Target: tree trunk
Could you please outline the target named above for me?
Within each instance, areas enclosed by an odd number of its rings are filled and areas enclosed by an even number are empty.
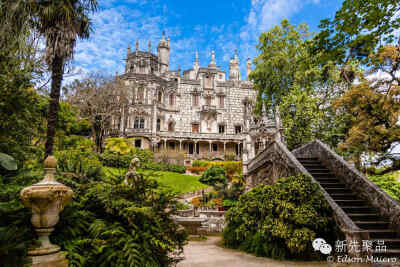
[[[57,56],[55,56],[53,61],[51,65],[52,77],[51,87],[50,100],[48,112],[47,125],[47,137],[45,145],[45,158],[50,155],[51,155],[53,151],[54,139],[56,131],[58,115],[59,103],[61,84],[63,76],[64,66],[64,58]]]

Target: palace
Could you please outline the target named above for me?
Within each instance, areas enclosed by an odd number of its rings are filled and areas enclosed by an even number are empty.
[[[241,80],[237,50],[229,63],[229,76],[217,66],[214,50],[211,54],[211,59],[207,68],[199,65],[198,53],[196,52],[193,67],[185,71],[169,69],[170,47],[170,39],[166,40],[164,32],[162,38],[157,47],[157,55],[152,53],[150,41],[148,45],[148,51],[140,51],[138,41],[134,52],[128,47],[125,69],[125,73],[119,76],[132,90],[131,102],[120,118],[113,121],[114,130],[118,131],[120,136],[135,137],[135,147],[151,149],[156,152],[166,150],[179,151],[185,154],[185,159],[222,159],[228,154],[238,159],[248,160],[254,157],[267,141],[280,135],[281,128],[279,118],[273,111],[271,117],[264,111],[263,116],[258,118],[253,115],[253,110],[256,97],[256,93],[249,80]],[[251,70],[251,62],[248,58],[247,65],[247,76]]]

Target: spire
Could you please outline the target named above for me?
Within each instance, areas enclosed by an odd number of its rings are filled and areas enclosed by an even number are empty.
[[[198,64],[199,64],[199,57],[198,52],[196,49],[195,58],[195,63]]]
[[[247,80],[249,80],[249,76],[251,72],[251,63],[252,65],[250,58],[248,58],[247,61],[246,68],[246,72]]]
[[[163,30],[162,35],[162,41],[165,41],[165,30]]]
[[[148,44],[148,52],[151,53],[151,42],[149,39]]]
[[[136,51],[139,51],[139,41],[137,39],[136,44]]]
[[[170,46],[170,37],[168,37],[168,44],[167,42],[169,48]]]
[[[234,51],[234,57],[237,61],[238,59],[238,51],[236,48]]]
[[[128,44],[127,52],[128,56],[131,52],[130,44]]]
[[[216,68],[215,53],[214,49],[211,53],[211,61],[209,65],[210,68]]]

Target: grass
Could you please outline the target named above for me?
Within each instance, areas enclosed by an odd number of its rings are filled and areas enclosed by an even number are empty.
[[[141,173],[149,175],[156,179],[161,185],[165,186],[170,188],[179,194],[185,193],[198,190],[209,187],[209,186],[199,182],[200,177],[188,175],[172,172],[160,171],[142,170],[138,170],[138,173]],[[110,167],[103,167],[104,172],[108,176],[116,176],[125,175],[127,169],[122,169]]]

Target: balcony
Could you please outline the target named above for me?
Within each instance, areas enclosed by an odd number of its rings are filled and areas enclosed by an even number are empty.
[[[200,112],[205,113],[216,113],[217,111],[217,109],[215,105],[203,105]]]
[[[142,128],[127,128],[125,132],[127,133],[125,134],[149,134],[151,133],[150,129]]]

